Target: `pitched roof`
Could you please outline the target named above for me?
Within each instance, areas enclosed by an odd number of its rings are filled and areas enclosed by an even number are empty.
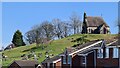
[[[72,53],[78,50],[88,46],[97,42],[101,40],[94,40],[89,42],[88,42],[84,44],[80,45],[76,47],[73,47],[67,48],[68,54]],[[52,63],[52,62],[57,60],[61,58],[60,56],[64,54],[64,52],[52,58],[44,60],[42,63],[48,63],[46,62]],[[93,46],[88,49],[83,50],[77,53],[78,54],[86,54],[94,50],[91,48],[97,47],[101,47],[101,45],[99,44],[97,44]],[[108,41],[106,39],[106,43],[109,43],[116,40],[113,39]]]
[[[12,49],[10,48],[15,48],[16,46],[14,44],[10,44],[3,50]]]
[[[76,54],[81,55],[82,55],[85,54],[83,55],[93,52],[93,49],[91,48],[88,49],[83,51],[81,51]]]
[[[120,46],[119,41],[117,40],[113,40],[115,41],[112,41],[110,45],[107,46]]]
[[[88,16],[87,19],[87,26],[93,26],[97,27],[101,25],[102,24],[103,24],[108,27],[109,27],[103,19],[102,17],[96,17]]]
[[[84,44],[80,45],[76,47],[74,47],[78,50],[90,45],[95,43],[101,40],[94,40],[89,42],[88,42]],[[98,46],[100,45],[96,45],[94,46]]]
[[[23,66],[36,66],[34,65],[39,63],[37,61],[29,60],[15,60],[13,63],[15,62],[16,63],[20,66],[22,67]]]
[[[72,47],[68,48],[67,49],[68,54],[70,54],[74,52],[87,46],[95,43],[96,42],[100,41],[101,40],[95,40],[91,41],[87,43],[80,45],[76,47]],[[64,52],[56,56],[49,59],[45,59],[42,63],[48,63],[46,62],[52,63],[52,62],[57,60],[61,58],[61,55],[64,55]],[[96,46],[98,46],[97,44]]]
[[[47,62],[51,63],[56,60],[60,59],[61,58],[60,55],[57,55],[57,56],[47,59],[46,59],[41,63],[49,63]]]

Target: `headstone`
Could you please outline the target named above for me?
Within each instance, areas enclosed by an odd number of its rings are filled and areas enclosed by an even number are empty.
[[[42,57],[42,53],[38,53],[38,57]]]

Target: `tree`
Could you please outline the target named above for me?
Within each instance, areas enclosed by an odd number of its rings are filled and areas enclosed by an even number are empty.
[[[48,41],[52,39],[53,39],[54,35],[54,27],[50,22],[46,21],[44,21],[44,23],[43,21],[41,25],[44,33],[42,34],[44,34],[44,38],[47,38]]]
[[[40,25],[34,25],[36,26],[32,27],[32,29],[25,33],[25,38],[26,40],[29,44],[36,43],[37,48],[38,47],[40,43],[41,44],[42,43],[42,39],[44,34],[41,33],[43,33],[42,28],[42,26]]]
[[[78,15],[74,13],[73,13],[71,17],[70,16],[71,23],[72,29],[73,27],[74,34],[77,34],[81,32],[81,30],[82,24]]]
[[[62,29],[63,25],[62,27],[63,22],[59,19],[53,19],[52,23],[54,27],[54,32],[55,36],[57,36],[59,40],[62,36],[62,32],[63,34]]]
[[[45,21],[41,23],[41,24],[33,26],[31,30],[26,33],[25,32],[25,36],[26,42],[27,40],[30,44],[35,43],[36,43],[36,45],[38,48],[39,44],[43,44],[46,38],[47,41],[51,40],[54,36],[54,28],[53,26],[50,22],[46,21]]]
[[[69,22],[68,24],[65,20],[64,22],[61,23],[62,27],[62,35],[63,37],[67,37],[70,32],[71,34],[70,27]]]
[[[28,30],[30,31],[26,32],[24,37],[26,41],[30,44],[35,43],[35,35],[36,37],[35,32],[34,30]]]
[[[54,27],[55,38],[56,37],[59,39],[63,38],[68,36],[69,33],[71,33],[71,27],[68,21],[62,21],[59,19],[54,19],[53,18],[52,23]]]
[[[12,42],[16,47],[23,46],[26,44],[23,42],[23,38],[22,33],[18,30],[14,33],[13,37]]]

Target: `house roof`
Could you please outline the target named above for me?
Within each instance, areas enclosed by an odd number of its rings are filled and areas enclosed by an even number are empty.
[[[16,60],[12,63],[17,63],[18,65],[22,67],[25,66],[36,66],[34,65],[39,63],[37,61],[29,60]]]
[[[52,63],[52,62],[61,58],[60,55],[57,55],[57,56],[47,59],[46,59],[41,63]]]
[[[16,46],[14,44],[10,44],[3,50],[12,49],[10,48],[15,48]]]
[[[73,47],[67,48],[67,53],[70,54],[81,49],[93,44],[101,40],[94,40],[89,42],[88,42],[84,44],[80,45],[76,47]],[[82,54],[80,55],[85,54],[83,55],[93,52],[93,48],[97,47],[101,47],[101,44],[97,44],[93,46],[91,46],[91,47],[78,52],[77,54],[79,55]],[[62,53],[52,58],[44,60],[42,63],[48,63],[46,62],[52,63],[52,62],[57,60],[61,58],[60,56],[64,55],[65,52]],[[106,41],[106,43],[109,43],[114,41],[116,40],[109,40],[111,41]],[[112,45],[116,44],[117,43],[113,43]]]
[[[97,27],[103,24],[108,27],[109,27],[103,19],[102,17],[96,17],[88,16],[87,19],[87,26],[90,27],[90,26],[94,27],[92,26]]]
[[[80,55],[86,55],[93,52],[93,50],[94,49],[90,48],[89,49],[81,51],[76,54]]]
[[[119,42],[118,41],[117,39],[116,41],[114,41],[109,45],[107,46],[120,46]]]
[[[88,42],[84,44],[80,45],[76,47],[74,47],[78,50],[90,45],[95,43],[101,40],[94,40],[89,42]],[[100,46],[98,44],[93,47],[97,46],[95,47]]]
[[[67,53],[70,54],[78,50],[83,48],[96,42],[101,41],[99,40],[93,40],[95,41],[91,41],[87,43],[80,45],[76,47],[71,47],[67,48]],[[62,54],[63,56],[65,52],[62,53],[54,57],[47,59],[46,59],[41,63],[49,63],[47,62],[52,63],[54,61],[55,61],[61,58]],[[97,46],[97,45],[96,44],[96,46]]]

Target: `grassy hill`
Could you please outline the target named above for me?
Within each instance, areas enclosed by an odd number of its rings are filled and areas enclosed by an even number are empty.
[[[6,66],[11,65],[9,64],[15,60],[21,60],[21,55],[25,54],[29,54],[31,50],[32,51],[35,51],[35,54],[38,56],[39,53],[42,53],[42,57],[38,58],[39,63],[43,61],[45,58],[45,52],[48,51],[49,51],[50,54],[54,54],[54,56],[59,54],[64,51],[64,50],[66,47],[70,47],[74,45],[75,44],[77,44],[77,42],[71,42],[72,40],[76,40],[76,39],[81,37],[85,37],[85,40],[79,42],[81,42],[82,43],[86,41],[86,40],[89,41],[99,39],[107,39],[105,40],[114,39],[112,38],[118,35],[112,34],[74,34],[76,35],[72,35],[66,38],[61,39],[52,41],[52,42],[48,44],[46,44],[42,45],[47,47],[43,50],[42,50],[41,46],[36,48],[36,45],[35,44],[24,46],[18,47],[11,50],[7,50],[3,52],[4,54],[4,55],[8,56],[7,60],[5,61],[4,59],[2,63],[3,63],[3,66]],[[34,60],[33,56],[31,59],[30,57],[30,60]]]

